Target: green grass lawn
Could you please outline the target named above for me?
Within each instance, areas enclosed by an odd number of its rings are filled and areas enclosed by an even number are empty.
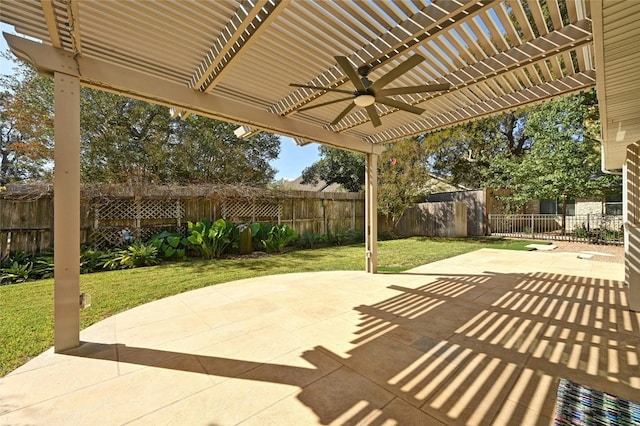
[[[204,260],[165,264],[159,266],[81,275],[80,280],[81,291],[92,295],[92,306],[81,311],[81,328],[86,327],[115,314],[145,303],[190,290],[245,278],[286,273],[337,270],[364,270],[364,244],[295,251],[259,258]],[[0,286],[0,378],[53,345],[53,279],[49,279],[19,284]],[[525,250],[524,246],[532,242],[527,241],[486,238],[440,239],[415,237],[406,239],[379,242],[379,271],[397,272],[486,247]]]

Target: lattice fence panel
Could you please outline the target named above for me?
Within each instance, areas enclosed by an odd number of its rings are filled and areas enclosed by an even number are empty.
[[[184,202],[180,201],[170,201],[150,200],[140,202],[140,218],[143,219],[168,218],[182,218],[184,215]]]
[[[114,247],[122,244],[122,227],[101,227],[103,228],[93,229],[89,237],[92,246],[99,248]]]
[[[184,215],[184,202],[179,200],[110,200],[102,201],[97,207],[97,214],[98,218],[107,219],[135,219],[182,218]]]
[[[242,200],[225,200],[222,205],[222,216],[227,219],[232,218],[239,218],[255,220],[257,218],[280,218],[282,213],[282,207],[280,203],[260,202],[249,202]]]
[[[104,201],[99,203],[96,208],[96,213],[99,218],[108,219],[130,219],[136,217],[136,207],[132,200],[110,200],[108,201]]]
[[[186,229],[181,223],[185,210],[184,201],[178,200],[140,200],[126,199],[124,200],[102,200],[96,205],[94,223],[88,239],[91,244],[99,248],[118,246],[123,243],[122,238],[122,232],[126,227],[130,230],[133,237],[144,241],[148,240],[154,235],[164,231],[186,233]],[[159,219],[176,219],[171,223],[157,223]],[[144,224],[145,219],[157,222],[152,224]]]

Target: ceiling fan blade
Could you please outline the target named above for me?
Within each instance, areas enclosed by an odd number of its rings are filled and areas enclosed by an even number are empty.
[[[366,89],[360,78],[359,74],[357,72],[353,67],[346,57],[340,56],[334,56],[335,59],[340,67],[345,73],[351,81],[356,89],[356,90],[361,91],[365,91]]]
[[[424,61],[424,57],[420,55],[416,54],[411,57],[396,67],[380,78],[372,85],[371,89],[375,91],[381,89],[388,84],[400,76],[419,64]]]
[[[340,102],[347,100],[353,100],[353,96],[349,96],[351,97],[347,97],[333,100],[325,102],[318,104],[316,104],[302,108],[295,110],[299,112],[312,109],[332,104]]]
[[[374,104],[373,104],[366,107],[367,114],[368,114],[374,127],[378,127],[382,124]]]
[[[421,108],[402,102],[389,98],[376,96],[376,102],[392,107],[419,115],[423,113],[425,110]]]
[[[353,91],[338,89],[325,87],[306,85],[302,84],[290,83],[289,86],[294,87],[305,88],[317,90],[321,90],[340,93],[351,94],[353,95]]]
[[[422,93],[448,90],[450,88],[450,84],[441,84],[423,85],[402,87],[385,89],[380,90],[376,92],[376,95],[383,96],[410,94]]]
[[[355,106],[356,105],[352,102],[331,122],[331,125],[335,125],[339,123]]]

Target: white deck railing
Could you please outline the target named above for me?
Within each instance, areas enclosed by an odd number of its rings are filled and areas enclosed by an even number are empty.
[[[494,236],[555,240],[559,240],[608,244],[623,244],[624,238],[622,216],[611,216],[590,214],[584,215],[566,216],[563,230],[562,215],[534,214],[506,215],[490,214],[489,219],[489,226],[490,234]]]

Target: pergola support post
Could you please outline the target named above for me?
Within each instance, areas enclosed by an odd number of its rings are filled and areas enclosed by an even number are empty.
[[[623,190],[625,191],[626,199],[625,230],[625,283],[629,289],[629,306],[631,310],[640,312],[640,142],[637,142],[627,147],[626,159]]]
[[[377,243],[377,163],[378,155],[374,153],[368,153],[366,157],[365,186],[365,234],[366,256],[366,272],[375,274],[377,271],[377,256],[378,254]]]
[[[79,300],[80,294],[79,278],[80,274],[80,104],[80,82],[78,77],[56,72],[54,76],[55,86],[55,108],[54,133],[55,137],[54,166],[54,295],[55,302],[54,317],[54,352],[60,352],[79,346],[80,320],[79,316],[80,304]]]

